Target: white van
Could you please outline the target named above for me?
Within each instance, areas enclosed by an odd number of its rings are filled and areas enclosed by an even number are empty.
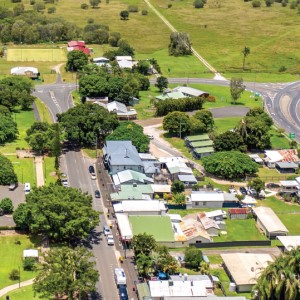
[[[25,194],[26,194],[30,193],[30,183],[25,183],[25,187],[24,188]]]
[[[117,285],[117,286],[122,285],[126,285],[126,276],[123,268],[115,268],[114,273],[115,281]]]

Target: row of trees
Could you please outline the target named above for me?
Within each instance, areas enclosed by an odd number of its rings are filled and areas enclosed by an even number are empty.
[[[18,134],[17,123],[13,120],[12,115],[8,108],[4,106],[0,105],[0,144],[4,144],[4,143],[12,141],[16,139]]]
[[[4,156],[0,154],[0,185],[9,185],[9,184],[17,182],[17,177],[14,171],[13,165],[12,164],[10,160]]]

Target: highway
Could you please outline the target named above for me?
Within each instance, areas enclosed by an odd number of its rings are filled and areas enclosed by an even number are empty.
[[[108,224],[106,224],[105,214],[100,214],[100,223],[91,236],[89,243],[84,244],[91,249],[95,257],[96,267],[100,274],[99,282],[96,284],[97,292],[92,299],[112,300],[119,300],[118,291],[115,284],[113,273],[114,268],[118,266],[118,264],[115,253],[115,247],[107,245],[105,237],[101,234],[103,226]],[[60,160],[61,170],[67,174],[70,186],[77,188],[92,195],[93,197],[93,208],[99,212],[103,212],[102,200],[94,198],[94,192],[96,189],[100,190],[102,196],[106,193],[102,193],[103,187],[99,188],[98,180],[92,180],[88,170],[88,166],[95,163],[95,160],[84,157],[79,149],[65,150]],[[37,86],[34,95],[40,98],[48,107],[51,113],[53,120],[56,121],[56,114],[66,111],[73,105],[70,92],[75,89],[75,84],[53,84],[49,85]]]

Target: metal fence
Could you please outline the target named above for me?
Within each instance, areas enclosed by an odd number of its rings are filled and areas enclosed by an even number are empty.
[[[230,247],[253,246],[271,246],[271,241],[269,240],[266,240],[262,241],[238,241],[226,242],[222,242],[202,243],[198,243],[190,244],[190,246],[193,246],[197,248],[215,248]]]

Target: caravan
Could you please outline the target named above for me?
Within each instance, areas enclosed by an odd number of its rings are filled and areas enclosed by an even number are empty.
[[[115,268],[114,273],[115,281],[117,286],[122,285],[126,285],[126,276],[123,268]]]

